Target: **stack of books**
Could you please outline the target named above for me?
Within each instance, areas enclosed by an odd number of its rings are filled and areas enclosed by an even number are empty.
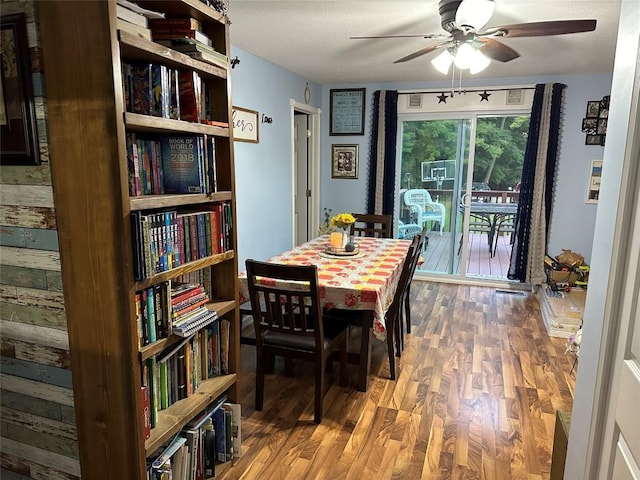
[[[190,17],[177,17],[172,18],[152,20],[150,24],[152,39],[157,42],[191,57],[195,59],[216,65],[228,65],[228,57],[224,54],[216,51],[210,38],[202,32],[202,26],[198,20]]]
[[[149,28],[149,19],[164,19],[164,14],[146,9],[141,7],[135,3],[124,0],[117,0],[117,28],[119,29],[146,39],[151,41],[151,31]]]

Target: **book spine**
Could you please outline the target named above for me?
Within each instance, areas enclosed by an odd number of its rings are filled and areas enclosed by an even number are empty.
[[[182,30],[186,29],[197,30],[202,30],[202,26],[201,22],[194,18],[188,17],[172,17],[174,18],[154,19],[150,20],[150,28],[156,31],[170,30],[177,29]]]
[[[186,291],[177,293],[172,297],[171,301],[174,306],[187,299],[191,297],[196,296],[204,292],[202,285],[195,285]]]
[[[192,258],[195,260],[199,259],[198,239],[197,224],[197,219],[193,215],[188,217],[189,219],[189,230],[191,242],[191,246]]]
[[[169,407],[168,398],[168,374],[167,361],[159,362],[160,378],[160,409],[165,409]]]
[[[157,340],[155,318],[155,300],[152,286],[144,291],[144,296],[146,296],[147,312],[147,320],[149,335],[149,340],[151,344]]]
[[[145,440],[150,438],[151,432],[151,407],[149,387],[145,385],[141,387],[142,399],[143,410],[143,414],[144,434]]]

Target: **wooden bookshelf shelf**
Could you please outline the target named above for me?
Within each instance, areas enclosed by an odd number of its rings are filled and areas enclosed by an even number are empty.
[[[143,132],[158,133],[176,133],[205,134],[220,137],[229,137],[229,128],[225,127],[218,127],[209,125],[170,119],[128,112],[125,112],[125,122],[127,129]]]
[[[145,210],[165,208],[173,208],[183,206],[201,204],[205,204],[224,201],[228,201],[232,199],[232,194],[228,191],[223,191],[210,194],[193,194],[171,195],[150,195],[130,198],[130,208],[132,211],[139,210]]]
[[[170,346],[182,340],[182,337],[175,335],[169,336],[171,337],[161,339],[153,343],[140,348],[140,360],[143,361],[155,355]],[[220,317],[232,311],[235,307],[235,300],[229,301],[215,301],[207,304],[207,309],[216,311],[219,317]]]
[[[128,59],[130,58],[138,60],[143,59],[153,62],[163,63],[168,66],[183,68],[188,67],[205,76],[217,77],[223,80],[227,78],[228,72],[228,63],[211,64],[194,59],[187,55],[183,54],[163,45],[132,34],[119,29],[120,47],[123,59]]]
[[[141,281],[135,283],[135,290],[138,291],[170,280],[179,276],[227,261],[235,258],[235,252],[232,250],[223,253],[210,256],[205,258],[190,262],[173,269],[160,273]]]
[[[195,392],[189,397],[179,401],[167,408],[158,412],[158,421],[155,427],[151,431],[151,437],[145,441],[145,447],[146,457],[155,452],[165,442],[182,429],[191,418],[204,409],[211,403],[236,383],[236,374],[230,374],[211,378],[203,381]]]

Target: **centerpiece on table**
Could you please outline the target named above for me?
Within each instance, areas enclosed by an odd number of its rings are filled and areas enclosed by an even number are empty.
[[[356,220],[354,216],[349,213],[341,213],[332,217],[330,223],[331,227],[337,228],[337,232],[332,232],[331,237],[331,247],[334,249],[344,249],[349,242],[350,238],[350,227]]]

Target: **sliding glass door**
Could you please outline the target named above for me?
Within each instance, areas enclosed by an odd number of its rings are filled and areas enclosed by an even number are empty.
[[[505,280],[508,271],[513,227],[529,119],[528,115],[470,115],[440,116],[436,118],[409,116],[401,117],[399,123],[399,136],[398,227],[399,236],[408,236],[423,224],[427,226],[429,243],[423,255],[424,261],[419,271],[461,277],[469,276]]]

